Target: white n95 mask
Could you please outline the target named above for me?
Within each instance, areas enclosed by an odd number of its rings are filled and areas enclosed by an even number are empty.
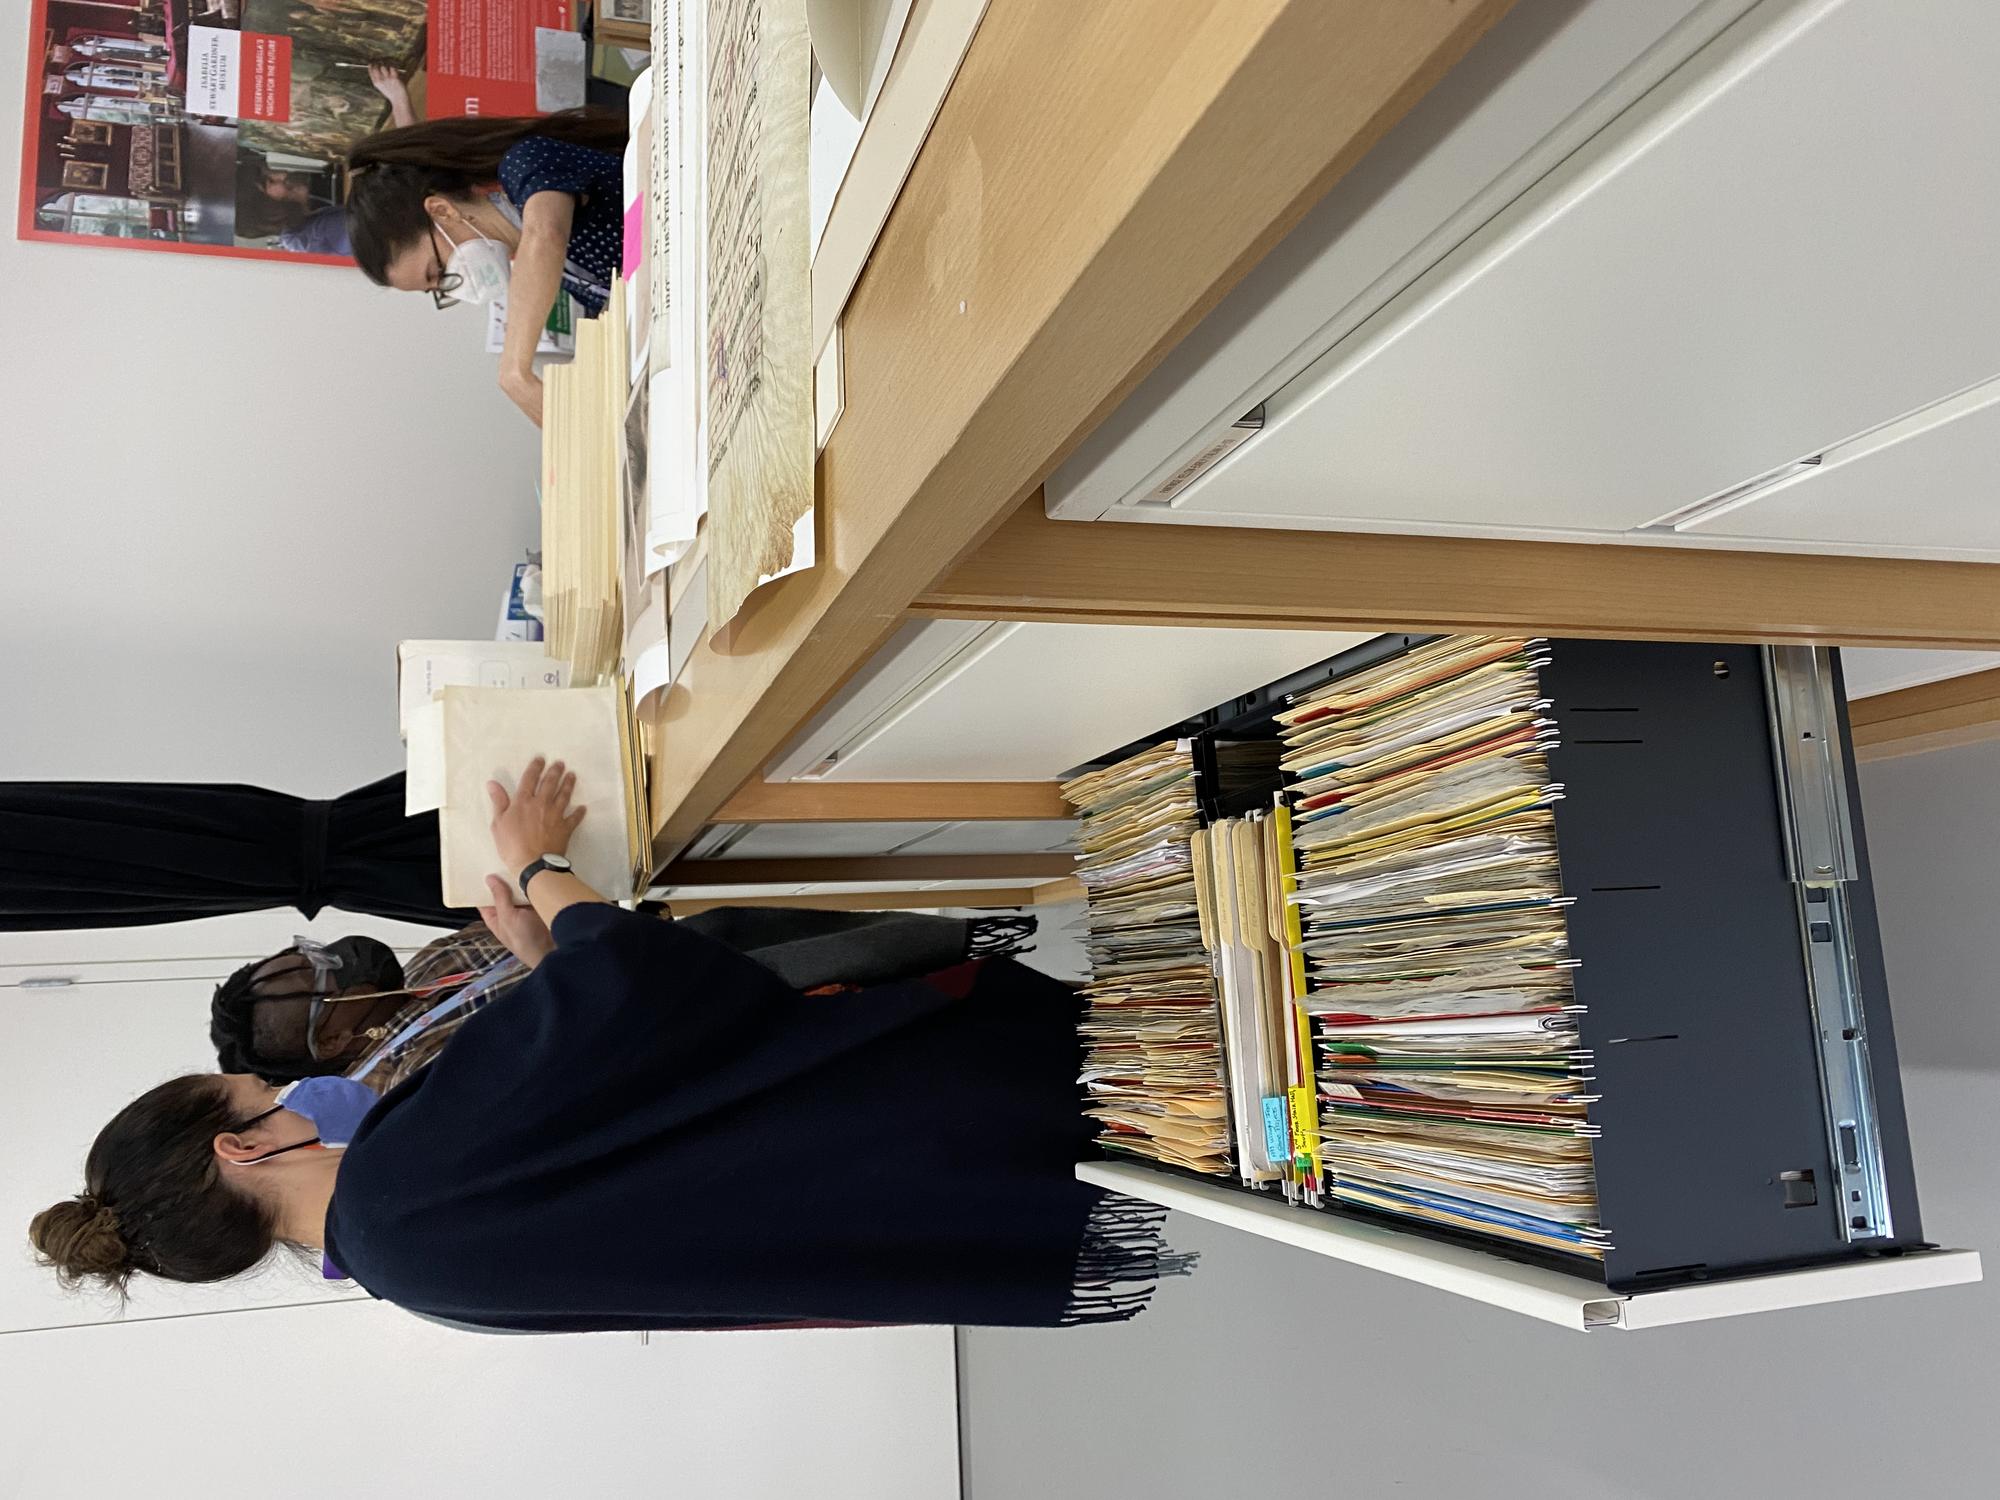
[[[446,285],[440,288],[453,300],[476,305],[485,305],[505,297],[511,277],[511,256],[502,244],[474,230],[478,238],[462,243],[454,240],[441,223],[437,227],[454,249],[446,267]]]

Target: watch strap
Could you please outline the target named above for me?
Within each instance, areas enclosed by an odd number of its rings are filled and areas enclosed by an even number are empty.
[[[567,860],[553,859],[549,856],[542,856],[530,863],[522,872],[518,883],[523,896],[527,897],[529,886],[534,877],[547,870],[567,871],[572,868]]]

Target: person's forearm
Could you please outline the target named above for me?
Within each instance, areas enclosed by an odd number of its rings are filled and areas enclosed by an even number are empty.
[[[587,903],[606,904],[605,899],[574,874],[553,870],[543,870],[528,884],[527,894],[538,915],[552,928],[557,917],[571,906]]]
[[[507,297],[507,322],[503,352],[503,372],[518,378],[532,375],[534,358],[562,284],[568,238],[530,224],[526,229],[514,260]]]
[[[406,90],[390,97],[393,128],[408,128],[421,122],[415,112]]]

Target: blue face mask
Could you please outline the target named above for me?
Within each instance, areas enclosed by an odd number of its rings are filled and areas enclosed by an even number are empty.
[[[352,1141],[364,1117],[378,1101],[378,1095],[363,1084],[341,1076],[320,1076],[303,1079],[280,1090],[272,1107],[247,1122],[239,1130],[247,1128],[284,1109],[309,1119],[318,1131],[314,1138],[281,1148],[242,1165],[257,1164],[287,1152],[316,1144],[342,1149]]]

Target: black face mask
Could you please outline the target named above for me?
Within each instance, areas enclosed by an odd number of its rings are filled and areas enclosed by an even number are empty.
[[[324,945],[304,941],[271,960],[252,985],[251,997],[265,1017],[279,1016],[271,1041],[259,1043],[266,1049],[257,1071],[279,1082],[339,1069],[340,1058],[322,1058],[318,1040],[344,1007],[369,1008],[368,998],[338,999],[343,992],[364,990],[391,996],[406,989],[403,967],[392,949],[373,938],[345,937]],[[291,1027],[291,1040],[279,1041]]]
[[[325,946],[326,953],[340,962],[331,974],[332,991],[343,991],[363,987],[386,992],[404,989],[406,983],[404,969],[393,949],[378,940],[363,936],[352,936],[339,939]]]
[[[330,1021],[329,1010],[342,1004],[365,1005],[363,1000],[340,1001],[330,997],[362,987],[384,994],[405,989],[405,973],[393,950],[376,939],[352,935],[324,946],[322,961],[338,961],[330,971],[321,971],[316,963],[316,996],[309,1007],[308,1047],[316,1061],[321,1061],[319,1042],[323,1025]]]

